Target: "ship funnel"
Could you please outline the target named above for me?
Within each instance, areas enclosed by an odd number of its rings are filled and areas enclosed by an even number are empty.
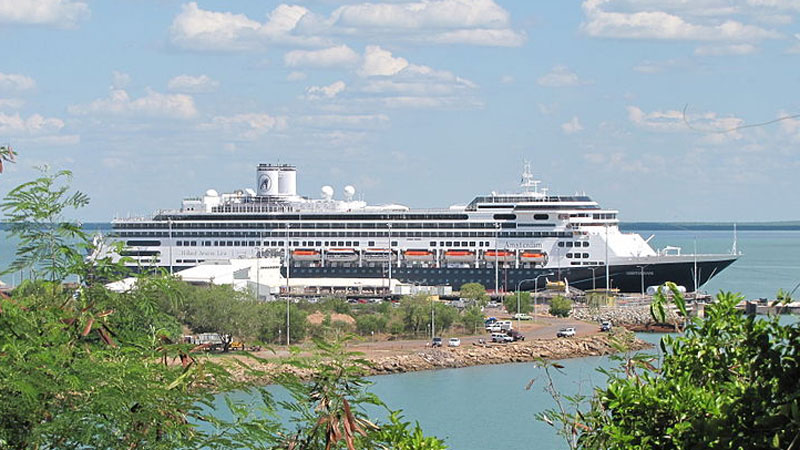
[[[297,195],[296,182],[296,168],[291,165],[283,165],[259,164],[257,170],[257,192],[259,196],[291,197]]]

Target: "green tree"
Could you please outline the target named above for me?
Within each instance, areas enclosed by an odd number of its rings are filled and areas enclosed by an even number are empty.
[[[0,145],[0,173],[4,172],[3,171],[3,162],[9,162],[13,163],[15,160],[15,153],[9,145]]]
[[[430,324],[431,310],[431,301],[429,296],[425,294],[418,294],[413,296],[406,296],[401,299],[400,304],[400,308],[402,315],[402,322],[404,331],[416,336],[426,331]]]
[[[534,305],[530,292],[524,291],[519,293],[519,312],[518,309],[518,299],[516,294],[512,296],[506,296],[503,301],[504,306],[507,312],[514,315],[516,312],[527,313],[533,311]]]
[[[561,317],[568,317],[572,309],[572,301],[562,296],[558,295],[551,299],[550,304],[549,313],[554,316]]]
[[[459,313],[457,309],[439,301],[434,301],[433,305],[435,313],[434,318],[435,323],[434,323],[437,334],[449,330],[459,317]]]
[[[479,306],[475,305],[465,309],[461,316],[461,322],[463,327],[469,332],[473,334],[477,333],[478,329],[483,329],[484,323],[484,316]]]
[[[78,209],[88,204],[89,197],[80,192],[69,192],[69,182],[72,177],[71,172],[65,170],[50,174],[46,168],[41,168],[42,176],[34,180],[16,187],[9,192],[0,207],[5,213],[6,221],[10,223],[8,232],[19,239],[15,259],[5,273],[26,269],[34,269],[41,272],[45,279],[53,281],[61,281],[82,262],[85,253],[80,250],[90,240],[78,224],[67,220],[64,212],[73,209]]]
[[[262,341],[280,344],[286,344],[287,314],[287,304],[283,301],[265,302],[258,318],[259,323],[258,330],[258,336]],[[294,303],[290,303],[289,308],[289,322],[290,342],[295,344],[303,340],[306,336],[308,331],[307,314]]]
[[[356,331],[363,336],[369,336],[375,333],[382,333],[386,331],[387,323],[387,319],[383,315],[375,314],[367,314],[356,317]]]
[[[466,283],[459,288],[460,296],[476,304],[481,307],[485,306],[489,302],[489,297],[484,286],[479,283]]]

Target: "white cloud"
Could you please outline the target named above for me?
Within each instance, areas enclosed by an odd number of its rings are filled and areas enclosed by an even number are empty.
[[[68,0],[0,0],[0,23],[15,23],[45,25],[53,25],[61,27],[73,27],[79,21],[89,17],[90,11],[87,3]]]
[[[7,91],[21,91],[30,90],[36,87],[36,81],[30,77],[20,74],[12,74],[0,73],[0,89]]]
[[[694,113],[675,110],[655,111],[647,113],[635,106],[627,106],[628,119],[638,127],[647,130],[657,132],[682,132],[705,133],[706,143],[721,143],[720,141],[727,139],[740,139],[743,135],[735,129],[745,124],[742,119],[735,117],[719,117],[715,112]]]
[[[323,128],[341,127],[364,128],[371,128],[383,125],[389,122],[389,117],[384,114],[323,114],[321,115],[304,116],[297,119],[299,124],[309,126]]]
[[[234,51],[262,49],[271,44],[310,45],[320,45],[326,42],[319,38],[303,36],[295,33],[298,23],[309,12],[305,7],[282,4],[272,10],[264,23],[251,19],[244,14],[236,14],[229,12],[219,12],[200,9],[195,1],[183,5],[181,13],[175,17],[170,28],[170,37],[173,44],[186,49],[201,51]]]
[[[316,67],[320,68],[343,67],[347,67],[357,64],[360,58],[358,54],[346,45],[341,45],[319,50],[294,50],[289,52],[284,55],[284,61],[286,66],[291,67]]]
[[[721,45],[701,46],[695,49],[695,54],[701,56],[714,56],[737,55],[744,55],[754,53],[757,49],[757,47],[751,44],[730,44],[728,45]]]
[[[578,116],[574,116],[571,120],[561,125],[562,131],[566,134],[574,134],[579,132],[583,130],[583,127],[580,122]]]
[[[310,99],[314,99],[325,98],[329,99],[333,98],[337,95],[345,90],[346,84],[342,81],[337,81],[327,86],[311,86],[306,89],[306,98]]]
[[[287,76],[287,81],[299,81],[303,80],[307,78],[307,74],[303,72],[297,71],[291,71]]]
[[[550,72],[537,79],[537,83],[542,86],[553,87],[566,87],[582,85],[587,83],[579,78],[577,74],[571,71],[565,65],[557,65],[552,68]]]
[[[328,19],[318,20],[317,29],[326,28],[328,32],[350,35],[362,33],[372,35],[379,34],[406,40],[420,40],[434,43],[497,46],[521,46],[525,39],[525,34],[510,28],[510,14],[492,0],[427,0],[418,2],[376,3],[363,3],[342,6],[335,10]]]
[[[630,0],[621,2],[610,0],[584,0],[582,6],[586,19],[581,25],[581,29],[590,36],[614,38],[717,41],[737,41],[748,42],[781,37],[780,33],[753,25],[746,24],[726,17],[714,17],[737,12],[735,8],[710,6],[701,1],[695,5],[685,2],[660,2]],[[688,21],[678,14],[691,15],[698,16],[711,16],[705,23]],[[658,7],[677,9],[675,13],[654,9]],[[675,4],[683,5],[678,9]]]
[[[287,119],[282,116],[274,116],[263,113],[245,113],[228,116],[214,116],[211,121],[200,125],[199,128],[203,130],[216,130],[231,134],[237,139],[250,141],[258,139],[265,134],[275,130],[284,130],[287,126]]]
[[[15,98],[0,98],[0,109],[18,109],[23,106],[25,102],[21,99]]]
[[[65,125],[63,120],[56,118],[47,118],[39,114],[35,114],[31,115],[26,118],[17,113],[10,115],[0,113],[0,135],[15,136],[36,136],[56,133],[62,129]]]
[[[132,79],[130,75],[126,73],[114,70],[112,73],[112,88],[117,89],[123,89],[128,86]]]
[[[51,146],[57,146],[76,145],[80,143],[80,136],[75,134],[70,134],[68,135],[49,135],[29,137],[22,137],[16,140],[17,143],[28,145]]]
[[[203,93],[216,91],[220,85],[219,81],[215,80],[204,74],[197,76],[183,74],[174,77],[168,81],[168,88],[173,91],[188,93]]]
[[[384,50],[380,47],[375,45],[366,46],[362,65],[359,70],[359,74],[366,77],[377,76],[389,76],[394,75],[406,68],[409,64],[407,60],[401,57],[393,57],[391,52]]]
[[[104,115],[108,114],[124,116],[138,116],[183,119],[192,118],[198,114],[192,97],[184,94],[162,94],[152,90],[148,90],[145,96],[134,99],[131,98],[127,91],[120,89],[112,89],[108,97],[95,100],[85,105],[74,105],[67,107],[70,113],[80,115]]]

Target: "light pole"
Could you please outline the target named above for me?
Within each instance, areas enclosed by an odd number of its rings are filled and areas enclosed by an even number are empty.
[[[644,274],[644,268],[647,266],[638,266],[639,270],[640,268],[641,280],[641,294],[643,298],[645,294]]]
[[[433,296],[431,295],[430,294],[431,304],[431,337],[432,341],[435,336],[435,312]]]
[[[593,291],[596,290],[596,278],[595,273],[597,269],[597,266],[589,267],[589,268],[592,272],[592,289]]]
[[[499,236],[500,223],[495,223],[495,243],[494,247],[495,247],[494,255],[495,257],[494,261],[495,275],[495,296],[497,296],[499,291],[499,269],[498,258]]]
[[[517,313],[519,314],[521,309],[520,304],[520,292],[522,283],[528,281],[535,281],[534,298],[534,305],[533,316],[534,322],[536,319],[536,298],[538,287],[538,279],[543,276],[548,276],[553,275],[552,271],[547,273],[541,274],[533,278],[521,279],[517,285]],[[519,328],[519,315],[517,319],[518,323]]]
[[[388,277],[389,297],[391,300],[392,294],[392,258],[393,254],[392,251],[391,228],[391,223],[387,223],[388,231],[388,252],[389,264]]]
[[[286,339],[287,351],[290,344],[290,277],[290,265],[289,242],[290,235],[289,230],[289,224],[287,221],[286,228],[286,246],[285,251],[286,273],[286,288],[287,292],[286,303]]]

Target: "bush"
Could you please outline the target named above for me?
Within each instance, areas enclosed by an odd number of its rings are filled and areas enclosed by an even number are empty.
[[[517,295],[510,295],[505,297],[503,301],[504,306],[507,312],[511,314],[518,313],[516,312],[527,313],[532,312],[534,308],[533,300],[530,292],[519,292],[519,312],[517,309],[518,305],[517,300]]]
[[[572,301],[564,297],[559,295],[552,298],[550,305],[549,312],[552,315],[558,317],[568,317],[572,309]]]

